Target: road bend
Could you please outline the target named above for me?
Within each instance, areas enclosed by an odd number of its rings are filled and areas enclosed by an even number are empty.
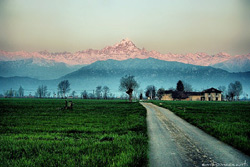
[[[250,157],[246,155],[226,144],[207,134],[198,128],[190,124],[173,113],[167,109],[162,108],[152,104],[153,103],[141,103],[147,110],[147,119],[149,139],[149,165],[152,167],[189,167],[212,166],[250,166]]]

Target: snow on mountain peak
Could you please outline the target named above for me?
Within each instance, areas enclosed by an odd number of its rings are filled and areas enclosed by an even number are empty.
[[[117,60],[124,60],[132,58],[146,59],[150,57],[153,58],[168,61],[174,61],[191,64],[198,65],[207,66],[226,61],[235,57],[223,52],[213,55],[209,55],[205,53],[200,52],[193,54],[194,53],[184,54],[174,54],[170,53],[166,54],[162,54],[158,52],[153,50],[149,51],[143,48],[141,49],[136,47],[136,46],[132,41],[126,38],[116,44],[108,46],[100,50],[86,49],[88,50],[79,51],[74,53],[66,52],[58,52],[52,53],[45,50],[38,52],[27,52],[23,51],[15,52],[7,52],[0,49],[0,61],[9,61],[33,58],[40,58],[34,63],[44,64],[44,62],[41,63],[41,59],[48,60],[49,64],[53,64],[53,62],[62,62],[70,65],[85,64],[90,64],[99,60],[103,61],[104,60],[112,59]],[[246,57],[250,58],[250,54],[247,54]]]
[[[124,39],[120,42],[114,45],[116,47],[125,47],[127,46],[130,47],[128,46],[132,47],[136,47],[134,43],[130,40],[127,38]]]

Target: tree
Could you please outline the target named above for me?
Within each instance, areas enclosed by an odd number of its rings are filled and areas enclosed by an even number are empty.
[[[63,95],[64,99],[65,98],[65,94],[70,91],[70,84],[68,80],[65,80],[61,81],[58,85],[58,89],[59,93]]]
[[[42,84],[42,94],[43,92],[42,96],[44,97],[48,96],[47,95],[48,90],[47,92],[47,86],[45,85],[44,87]]]
[[[236,94],[235,95],[237,96],[237,100],[239,100],[239,97],[243,92],[242,84],[238,81],[235,81],[234,85],[235,83],[235,90],[236,88],[235,92]]]
[[[103,89],[103,97],[104,99],[108,99],[108,95],[110,90],[108,86],[104,86]]]
[[[95,97],[95,95],[93,93],[89,93],[88,96],[90,99],[94,99]]]
[[[184,82],[182,82],[184,87],[184,91],[188,92],[192,92],[193,90],[192,85],[188,83],[183,81]]]
[[[155,99],[156,95],[156,87],[154,85],[151,85],[147,86],[145,94],[146,97],[150,97],[150,99]]]
[[[220,86],[219,85],[218,90],[222,91],[222,95],[221,93],[222,96],[222,99],[225,99],[226,95],[226,87],[224,86]]]
[[[103,98],[102,97],[102,93],[101,95],[102,91],[102,86],[97,86],[96,88],[95,95],[96,93],[96,98],[99,99]]]
[[[38,86],[36,93],[37,97],[41,98],[42,96],[42,90],[41,86]]]
[[[45,85],[46,86],[42,85],[40,86],[38,86],[36,94],[38,98],[39,97],[40,98],[48,96],[47,95],[47,86]]]
[[[9,90],[8,90],[4,93],[6,97],[13,97],[14,96],[14,92],[12,88]]]
[[[141,92],[140,95],[139,99],[142,100],[143,98],[143,94]]]
[[[88,94],[86,90],[85,90],[81,93],[81,97],[84,99],[88,99]]]
[[[21,85],[18,90],[19,96],[19,97],[23,97],[24,95],[24,90]]]
[[[48,98],[51,98],[51,92],[48,92],[47,95]]]
[[[165,92],[165,89],[163,88],[159,88],[161,89],[158,89],[157,93],[157,97],[160,99],[161,99]]]
[[[72,94],[71,92],[73,99],[75,97],[76,91],[72,91]]]
[[[135,79],[134,76],[126,75],[126,76],[121,78],[120,81],[120,85],[119,87],[120,91],[126,91],[126,92],[129,96],[129,101],[132,102],[132,96],[133,90],[139,87],[139,85]]]
[[[238,81],[235,81],[235,83],[230,83],[228,87],[228,95],[232,101],[235,100],[234,97],[237,96],[237,100],[239,100],[239,97],[243,92],[242,84]]]
[[[18,92],[15,90],[13,90],[13,97],[18,97]]]
[[[234,83],[230,83],[228,86],[228,95],[231,101],[233,101],[236,94],[236,90],[235,85]]]
[[[176,90],[181,92],[184,91],[184,86],[181,80],[179,80],[176,87]]]

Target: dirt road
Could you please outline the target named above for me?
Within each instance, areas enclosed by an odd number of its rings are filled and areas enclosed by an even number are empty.
[[[205,166],[234,166],[238,165],[245,166],[250,166],[250,157],[243,154],[237,150],[221,142],[180,118],[168,110],[157,106],[150,103],[141,103],[147,110],[147,119],[149,138],[149,159],[151,167],[161,167],[165,166],[170,167],[182,167]]]

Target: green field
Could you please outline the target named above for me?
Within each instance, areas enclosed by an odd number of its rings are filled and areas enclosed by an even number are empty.
[[[150,101],[153,103],[160,106],[165,107],[192,124],[200,128],[209,134],[230,145],[244,152],[250,156],[250,102],[203,102],[181,101]]]
[[[128,103],[124,101],[84,100],[74,100],[74,110],[61,110],[65,102],[61,99],[0,99],[0,166],[68,166],[148,166],[148,160],[147,154],[148,146],[148,140],[146,124],[146,110],[138,103]]]

